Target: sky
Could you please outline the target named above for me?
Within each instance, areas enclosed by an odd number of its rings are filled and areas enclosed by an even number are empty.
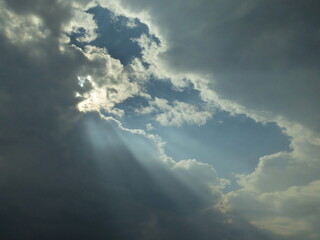
[[[320,240],[318,224],[320,220],[320,110],[319,50],[320,32],[319,2],[311,0],[302,1],[226,0],[162,0],[74,0],[0,0],[0,233],[1,239],[77,239],[158,240],[162,239],[277,240]]]

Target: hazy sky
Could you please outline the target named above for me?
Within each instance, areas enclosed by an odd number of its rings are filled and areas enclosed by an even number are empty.
[[[160,239],[279,240],[315,240],[320,238],[318,224],[320,220],[320,110],[319,50],[320,34],[320,6],[317,1],[215,0],[96,0],[0,0],[0,189],[0,239],[19,239],[123,239],[156,240]]]

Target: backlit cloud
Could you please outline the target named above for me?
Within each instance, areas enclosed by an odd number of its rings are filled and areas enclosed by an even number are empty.
[[[319,30],[318,9],[314,1],[227,1],[158,1],[148,0],[76,1],[0,0],[0,46],[2,50],[0,61],[0,181],[0,214],[4,223],[0,227],[4,239],[32,238],[37,239],[215,239],[318,239],[320,235],[317,224],[320,220],[319,203],[320,138],[319,131],[319,69],[317,65]],[[250,158],[250,151],[261,155],[247,166],[253,172],[244,172],[240,160],[235,159],[234,149]],[[237,162],[231,173],[226,166]],[[217,166],[224,166],[224,175],[219,172]],[[184,157],[176,159],[167,152]],[[271,142],[280,143],[277,149]],[[219,148],[211,145],[220,142]]]

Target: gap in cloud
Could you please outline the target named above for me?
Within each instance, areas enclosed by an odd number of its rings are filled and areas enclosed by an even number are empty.
[[[135,128],[146,129],[147,123],[152,124],[152,132],[158,135],[167,142],[165,149],[166,153],[176,160],[189,159],[195,158],[199,161],[213,165],[221,177],[233,179],[233,173],[250,173],[257,167],[260,157],[282,151],[291,151],[290,144],[291,138],[283,133],[280,127],[275,123],[259,123],[243,115],[231,115],[227,112],[223,111],[216,111],[213,118],[203,126],[183,124],[181,127],[163,126],[155,120],[156,112],[143,115],[137,114],[135,110],[149,106],[149,100],[142,97],[132,97],[115,107],[125,110],[125,116],[120,120],[126,128]],[[180,90],[175,90],[169,81],[156,79],[152,79],[145,85],[146,92],[153,98],[157,97],[165,99],[171,102],[176,100],[194,104],[201,104],[201,99],[197,90],[194,90],[192,85]]]
[[[282,151],[291,151],[290,146],[290,138],[282,132],[281,128],[274,123],[259,123],[243,115],[238,115],[232,116],[228,112],[220,111],[216,111],[213,118],[202,126],[185,124],[180,127],[173,127],[163,126],[155,120],[156,112],[143,115],[137,114],[135,110],[149,106],[149,100],[142,97],[132,97],[115,106],[125,111],[125,115],[121,120],[124,126],[130,128],[137,128],[146,129],[146,124],[151,123],[154,128],[152,131],[162,137],[167,143],[165,149],[167,154],[177,160],[188,159],[194,158],[202,162],[212,164],[217,170],[221,176],[230,178],[233,173],[251,173],[256,167],[260,157]],[[162,98],[171,102],[175,100],[199,105],[202,101],[198,91],[193,89],[191,84],[185,88],[176,90],[169,81],[157,79],[151,79],[145,86],[146,92],[153,98]]]
[[[150,106],[150,100],[139,96],[129,98],[114,107],[125,111],[124,117],[112,116],[120,121],[127,128],[144,129],[151,130],[167,142],[165,149],[167,154],[177,160],[194,158],[201,162],[209,163],[213,165],[222,177],[232,178],[232,173],[251,173],[257,165],[260,157],[281,151],[290,151],[290,138],[282,133],[281,129],[274,123],[268,123],[264,125],[242,115],[231,116],[228,112],[217,111],[212,119],[202,126],[185,124],[180,127],[165,127],[156,121],[157,110],[148,114],[138,114],[136,110]],[[142,57],[141,48],[133,39],[139,38],[141,34],[145,34],[159,44],[159,40],[154,36],[149,34],[148,26],[142,23],[137,19],[132,19],[122,16],[116,16],[108,9],[97,6],[88,10],[97,24],[98,38],[89,43],[79,42],[75,39],[85,34],[85,29],[81,29],[70,35],[71,43],[81,48],[91,45],[107,49],[109,54],[114,58],[120,60],[123,65],[128,65],[132,59]],[[168,79],[157,79],[152,76],[144,85],[144,92],[150,95],[152,99],[158,98],[167,100],[170,106],[172,102],[177,101],[194,105],[200,108],[206,107],[200,96],[200,92],[194,89],[192,83],[181,89],[176,89]],[[111,115],[103,111],[106,116]],[[147,128],[147,124],[152,127]]]
[[[103,48],[107,48],[109,54],[114,58],[119,60],[124,65],[128,65],[133,58],[142,58],[141,50],[142,50],[138,43],[132,40],[138,38],[144,33],[158,44],[160,43],[159,39],[149,33],[149,29],[147,25],[141,22],[136,18],[128,18],[124,16],[116,16],[113,12],[106,8],[100,6],[96,6],[87,10],[86,12],[92,14],[93,18],[97,25],[97,31],[98,37],[94,40],[88,43],[86,42],[80,42],[76,40],[76,38],[85,34],[85,29],[78,29],[78,32],[70,35],[71,43],[81,48],[84,48],[84,46],[89,45],[98,47]],[[147,62],[143,64],[148,65]]]
[[[165,149],[168,155],[176,159],[196,158],[199,161],[212,164],[222,177],[229,177],[234,173],[249,173],[253,171],[258,164],[260,157],[282,151],[291,151],[290,146],[290,137],[284,134],[278,126],[274,123],[261,124],[243,115],[232,116],[228,113],[223,111],[217,111],[212,119],[202,126],[195,126],[185,125],[179,128],[165,127],[155,124],[156,129],[159,133],[167,142]]]

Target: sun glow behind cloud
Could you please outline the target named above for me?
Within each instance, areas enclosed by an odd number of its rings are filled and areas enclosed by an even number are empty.
[[[19,205],[26,212],[37,212],[36,220],[57,218],[44,207],[41,212],[30,204],[30,210],[17,196],[22,196],[14,168],[19,170],[24,183],[31,193],[28,202],[61,194],[69,191],[82,198],[83,219],[92,219],[102,209],[104,214],[95,218],[116,225],[114,239],[122,235],[117,230],[124,226],[140,232],[132,239],[154,239],[161,238],[176,239],[185,231],[191,231],[191,239],[209,239],[213,238],[244,239],[278,239],[277,234],[289,239],[317,239],[320,235],[315,223],[319,222],[319,149],[318,112],[316,108],[318,86],[313,76],[318,74],[308,56],[308,47],[295,48],[299,41],[312,43],[313,34],[292,23],[304,16],[302,25],[315,26],[314,19],[304,15],[308,8],[294,1],[288,12],[297,17],[277,23],[265,18],[275,6],[284,9],[281,3],[239,2],[220,4],[216,1],[206,1],[196,4],[191,1],[178,1],[168,9],[166,1],[100,1],[101,5],[81,0],[72,3],[28,0],[24,2],[0,0],[1,12],[0,43],[3,48],[1,91],[1,130],[8,139],[2,139],[5,144],[1,149],[0,160],[4,170],[4,193],[8,182],[12,183],[17,193],[13,206]],[[65,219],[75,219],[78,213],[76,203]],[[100,207],[94,210],[84,207],[88,199]],[[165,222],[177,223],[179,231],[170,228]],[[65,202],[59,205],[55,199],[54,209],[61,209]],[[127,230],[125,239],[130,238],[134,231]],[[0,198],[2,205],[7,206],[9,200]],[[44,188],[56,193],[42,194]],[[275,20],[283,18],[272,11]],[[117,206],[106,213],[105,207]],[[260,232],[246,221],[265,231]],[[304,85],[301,76],[307,79]],[[303,41],[299,35],[307,36]]]
[[[204,125],[215,113],[216,109],[225,110],[235,114],[244,113],[256,120],[266,122],[269,120],[264,113],[260,114],[249,110],[243,109],[235,104],[225,102],[216,97],[215,93],[210,90],[205,79],[201,81],[194,79],[201,79],[201,76],[193,75],[191,79],[187,77],[191,75],[188,73],[183,76],[170,73],[169,67],[166,74],[162,70],[166,68],[158,54],[162,51],[157,51],[157,47],[158,43],[154,43],[143,34],[138,42],[142,51],[142,61],[148,64],[148,66],[144,67],[147,74],[143,79],[148,79],[152,75],[157,77],[170,79],[173,84],[180,87],[179,91],[183,92],[186,85],[181,83],[188,81],[193,83],[196,88],[200,93],[203,102],[209,106],[205,108],[207,112],[203,112],[195,109],[197,108],[193,105],[188,105],[188,103],[180,102],[174,100],[170,105],[166,99],[153,98],[153,95],[146,91],[145,84],[149,80],[146,80],[140,85],[139,90],[146,98],[148,105],[134,110],[137,114],[148,115],[152,115],[154,120],[165,126],[180,126],[186,124]],[[265,227],[277,233],[287,235],[289,229],[281,231],[277,229],[277,220],[266,220],[263,225],[268,225],[269,222],[270,227]],[[154,129],[154,125],[149,122],[146,122],[148,129],[157,133],[157,129]],[[121,103],[135,96],[133,93],[126,98],[122,98],[116,103]],[[125,110],[123,110],[121,115],[113,113],[109,108],[108,112],[122,117],[126,115]],[[277,123],[283,127],[283,126],[287,127],[284,122],[280,121]],[[253,220],[252,223],[261,226],[260,222]],[[183,177],[183,174],[181,178],[188,185],[186,181],[189,177]],[[237,196],[237,192],[229,194],[231,196]],[[178,165],[184,163],[184,160],[177,163]],[[289,224],[289,219],[282,224]],[[189,161],[193,161],[197,162],[197,160],[186,160]],[[121,90],[117,91],[118,95],[121,91]],[[126,143],[130,145],[132,143],[128,142]],[[307,223],[301,222],[302,225]],[[164,153],[164,149],[160,150]],[[300,229],[303,231],[304,227]],[[190,177],[189,180],[194,178]],[[279,229],[281,224],[279,223]],[[291,153],[286,154],[291,155]]]

